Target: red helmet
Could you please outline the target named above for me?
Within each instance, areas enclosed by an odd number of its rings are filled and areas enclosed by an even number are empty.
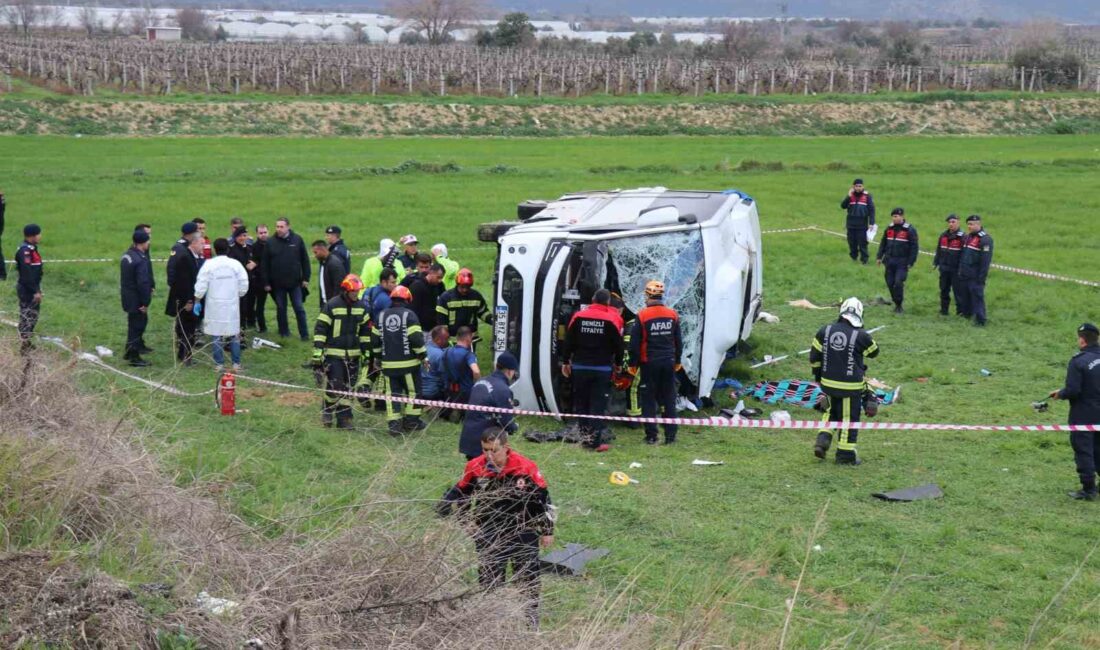
[[[456,284],[463,286],[472,286],[474,282],[473,274],[472,271],[467,268],[463,268],[458,271],[456,278]]]
[[[412,300],[412,295],[410,291],[407,287],[399,285],[392,290],[389,297],[394,300],[398,300],[399,299],[408,302]]]
[[[354,274],[348,274],[342,281],[340,285],[345,291],[358,293],[364,289],[365,285],[359,276]]]

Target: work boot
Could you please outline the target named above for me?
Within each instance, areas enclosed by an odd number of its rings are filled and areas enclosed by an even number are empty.
[[[862,460],[857,455],[854,451],[838,451],[835,460],[836,464],[841,465],[846,465],[857,466],[862,464]]]
[[[392,420],[388,422],[388,431],[390,435],[396,437],[404,435],[404,429],[402,428],[402,424],[400,420]]]
[[[150,348],[143,343],[142,343],[137,351],[141,354],[150,354],[154,352],[154,350]]]
[[[127,359],[130,366],[135,367],[147,367],[151,365],[151,363],[141,358],[137,351],[131,353]]]
[[[379,412],[384,412],[386,409],[386,402],[383,400],[374,400],[374,411]]]
[[[820,459],[825,459],[832,442],[832,434],[827,432],[820,432],[817,437],[814,448],[814,456]]]
[[[333,417],[331,413],[327,411],[323,411],[321,417],[322,425],[327,428],[333,427]]]
[[[654,445],[658,444],[658,438],[654,435],[647,435],[645,438],[645,444],[650,445]]]
[[[939,312],[941,316],[947,316],[949,315],[949,311],[945,308],[941,308],[940,312]]]
[[[405,416],[402,421],[403,430],[408,432],[419,431],[426,429],[428,425],[418,416]]]
[[[903,312],[903,308],[901,304],[900,303],[895,306],[894,313],[897,314],[902,314]]]
[[[345,430],[350,430],[354,429],[353,420],[351,414],[338,414],[336,418],[336,427]]]
[[[1094,487],[1090,489],[1083,488],[1077,491],[1068,493],[1068,496],[1076,500],[1095,501],[1098,497],[1098,489]]]

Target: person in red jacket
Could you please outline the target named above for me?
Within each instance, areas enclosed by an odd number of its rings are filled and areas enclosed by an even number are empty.
[[[568,326],[562,353],[563,358],[562,375],[572,379],[573,413],[591,415],[606,415],[610,398],[612,370],[623,365],[623,320],[618,310],[610,306],[611,293],[606,289],[598,289],[593,296],[593,304],[574,314]],[[607,422],[603,420],[583,417],[580,421],[585,444],[599,452],[610,450]]]
[[[681,362],[683,347],[679,318],[676,312],[663,304],[664,283],[653,279],[645,286],[646,306],[637,315],[631,334],[630,358],[633,365],[629,371],[633,375],[637,374],[640,364],[641,380],[639,391],[641,397],[643,417],[652,418],[657,416],[658,404],[662,405],[664,418],[675,418],[677,414],[675,374],[682,368]],[[657,444],[657,424],[645,423],[645,443]],[[665,424],[665,444],[674,444],[678,428],[676,424]]]

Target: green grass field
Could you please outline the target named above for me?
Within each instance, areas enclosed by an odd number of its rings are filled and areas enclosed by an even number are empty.
[[[865,432],[859,444],[864,466],[843,468],[813,460],[811,431],[685,430],[676,448],[644,447],[640,433],[623,428],[611,453],[598,456],[564,445],[515,444],[540,464],[560,508],[558,540],[606,546],[613,552],[584,578],[545,583],[547,625],[601,604],[607,595],[632,584],[617,614],[651,613],[671,637],[685,625],[710,625],[717,646],[775,645],[816,517],[827,506],[793,614],[789,646],[1100,648],[1100,555],[1085,556],[1096,544],[1097,507],[1064,497],[1077,484],[1066,434],[935,432]],[[395,139],[372,140],[3,138],[0,178],[9,203],[3,253],[12,256],[24,221],[42,224],[45,259],[120,256],[135,222],[153,223],[153,256],[164,257],[182,221],[201,214],[218,237],[236,214],[252,226],[285,214],[308,243],[332,222],[342,225],[358,267],[380,237],[415,232],[426,245],[444,240],[487,292],[494,251],[474,237],[477,222],[512,217],[516,202],[585,189],[648,186],[744,190],[758,199],[763,229],[843,226],[839,202],[855,175],[865,178],[885,224],[890,207],[903,206],[930,251],[947,212],[981,213],[997,245],[995,262],[1097,281],[1100,136],[1018,138],[723,138]],[[175,398],[84,367],[80,384],[163,442],[164,465],[180,482],[217,482],[231,507],[252,523],[307,533],[334,520],[331,512],[280,522],[359,502],[368,485],[400,499],[425,499],[423,514],[461,470],[456,426],[436,423],[424,434],[394,442],[374,414],[357,413],[360,430],[350,434],[321,429],[316,405],[294,406],[280,390],[239,398],[248,415],[221,418],[209,398]],[[991,325],[983,330],[937,314],[937,278],[923,255],[909,279],[906,315],[868,306],[866,326],[889,325],[876,336],[883,351],[868,373],[904,390],[901,403],[881,409],[883,421],[974,423],[1065,423],[1065,405],[1039,416],[1028,405],[1060,384],[1080,321],[1100,319],[1096,289],[992,270],[987,293]],[[834,314],[788,308],[786,301],[805,297],[817,303],[888,295],[879,269],[851,264],[843,240],[815,232],[765,235],[765,309],[781,317],[779,325],[758,324],[751,341],[754,356],[794,353]],[[40,332],[121,350],[125,331],[114,263],[47,265]],[[159,286],[148,335],[154,365],[140,374],[194,391],[214,385],[213,367],[173,368],[162,264],[156,264]],[[308,346],[294,339],[280,351],[245,352],[246,372],[308,386]],[[890,504],[871,499],[871,492],[936,481],[948,496],[932,503]],[[728,368],[740,380],[809,378],[808,362],[801,357],[752,372],[743,359]],[[607,474],[634,461],[636,486],[612,487]],[[149,578],[137,562],[111,568],[128,581]],[[11,315],[15,302],[10,283],[0,296],[0,308]],[[692,467],[694,457],[726,461],[722,467]],[[393,174],[408,159],[424,164]],[[791,409],[796,420],[815,414]]]

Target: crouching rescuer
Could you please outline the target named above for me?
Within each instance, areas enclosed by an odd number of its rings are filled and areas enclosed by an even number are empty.
[[[811,343],[810,360],[815,380],[820,384],[828,405],[825,421],[859,422],[863,397],[866,385],[864,358],[876,357],[880,349],[869,333],[863,329],[863,304],[853,296],[842,303],[838,320],[819,329]],[[856,452],[858,429],[837,429],[838,437],[836,459],[837,464],[859,465],[860,461]],[[824,459],[831,444],[833,431],[822,428],[817,437],[813,453],[816,457]]]
[[[416,314],[409,306],[413,296],[407,287],[397,286],[390,294],[392,306],[380,312],[371,332],[373,353],[380,362],[384,391],[391,397],[402,397],[413,398],[421,393],[421,381],[420,368],[426,357],[427,352],[421,324]],[[420,417],[421,409],[413,403],[398,403],[391,399],[386,402],[387,421],[390,434],[397,436],[407,431],[425,430],[426,425]]]
[[[326,302],[317,318],[314,330],[314,349],[312,362],[315,370],[323,371],[326,378],[326,391],[323,399],[322,422],[324,426],[332,426],[334,417],[339,428],[352,429],[352,415],[350,391],[361,383],[360,378],[366,376],[364,369],[370,342],[369,315],[367,307],[358,297],[365,285],[358,276],[349,273],[340,284],[341,294],[332,298]]]
[[[535,463],[510,448],[508,434],[503,428],[493,427],[481,433],[481,446],[483,453],[467,463],[461,479],[445,493],[436,508],[440,516],[448,516],[457,509],[459,515],[472,518],[474,526],[473,535],[478,556],[478,578],[481,588],[490,589],[504,584],[508,563],[512,565],[513,580],[522,591],[526,600],[526,612],[529,624],[537,629],[539,621],[539,546],[548,547],[553,543],[554,516],[547,484]]]

